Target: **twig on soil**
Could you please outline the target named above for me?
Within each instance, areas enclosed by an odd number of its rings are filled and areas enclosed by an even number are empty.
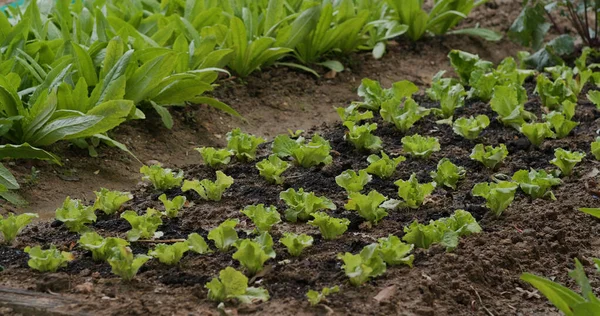
[[[496,316],[484,305],[480,295],[479,294],[474,288],[471,284],[471,288],[475,293],[483,309],[491,316]]]
[[[167,240],[138,240],[135,242],[148,243],[170,243],[183,242],[187,240],[185,239],[171,239]]]

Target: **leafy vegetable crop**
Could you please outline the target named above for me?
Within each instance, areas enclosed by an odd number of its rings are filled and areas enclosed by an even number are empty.
[[[359,254],[355,255],[350,253],[340,254],[337,256],[345,263],[342,267],[349,278],[352,285],[358,286],[364,283],[370,279],[381,275],[385,273],[387,268],[385,263],[380,253],[378,244],[371,244],[364,247]]]
[[[528,139],[534,146],[539,147],[546,138],[554,138],[555,135],[550,128],[550,126],[547,122],[545,123],[524,123],[521,127],[521,131]]]
[[[238,127],[227,134],[227,139],[228,141],[227,148],[236,155],[236,158],[245,161],[252,161],[256,159],[257,146],[265,142],[265,139],[241,132],[241,131]]]
[[[130,248],[122,245],[117,247],[113,248],[113,252],[112,256],[108,259],[108,263],[112,266],[112,273],[122,278],[123,280],[128,281],[132,280],[137,274],[139,270],[147,261],[151,259],[149,256],[140,254],[134,255]]]
[[[127,239],[130,241],[136,241],[141,238],[145,239],[152,238],[158,238],[162,236],[163,232],[157,232],[158,227],[163,224],[160,212],[149,207],[144,215],[139,215],[134,211],[130,210],[122,213],[120,217],[128,221],[132,228],[132,229],[127,232]]]
[[[94,209],[102,210],[105,214],[110,215],[115,213],[120,209],[123,204],[133,199],[133,195],[131,193],[127,192],[111,191],[102,187],[99,192],[94,192],[96,196],[96,201],[94,205]]]
[[[260,288],[248,287],[248,278],[238,271],[231,267],[227,267],[219,272],[219,278],[214,278],[204,286],[208,289],[208,298],[213,301],[222,302],[232,299],[236,299],[243,303],[249,304],[258,301],[266,301],[270,298],[267,290]]]
[[[281,222],[280,215],[275,206],[271,206],[265,207],[264,204],[260,204],[256,205],[250,205],[245,207],[241,212],[250,218],[256,227],[258,232],[269,232],[272,226],[280,222]]]
[[[299,137],[295,140],[291,139],[288,135],[280,135],[275,138],[272,147],[274,155],[275,154],[282,158],[287,157],[292,157],[297,164],[306,168],[316,166],[322,164],[326,165],[331,163],[333,159],[330,154],[331,147],[328,141],[315,133],[310,142],[306,142],[303,137]]]
[[[472,116],[469,118],[462,117],[456,120],[453,125],[453,131],[457,134],[462,136],[467,139],[472,140],[478,138],[481,132],[484,129],[489,126],[490,122],[489,118],[485,115],[479,115],[475,118]]]
[[[330,216],[323,212],[315,212],[310,215],[315,218],[307,223],[310,225],[318,227],[324,239],[331,240],[336,238],[342,235],[347,229],[350,222],[347,218],[335,218]]]
[[[283,184],[285,178],[280,175],[287,170],[290,166],[289,162],[284,161],[276,155],[271,155],[266,159],[262,160],[256,164],[256,168],[259,170],[259,174],[271,183],[279,184]]]
[[[333,287],[327,287],[323,288],[320,292],[312,290],[309,290],[306,295],[311,306],[315,306],[322,302],[328,296],[339,292],[339,286],[335,286]]]
[[[348,210],[353,210],[357,211],[360,216],[368,221],[373,224],[377,224],[381,219],[388,215],[385,209],[380,205],[387,200],[387,197],[374,190],[371,190],[368,195],[364,195],[357,192],[353,192],[349,193],[349,198],[348,202],[344,207]]]
[[[113,248],[123,246],[127,246],[130,244],[127,241],[119,238],[112,237],[104,238],[95,232],[87,232],[82,234],[78,242],[81,247],[92,252],[92,257],[94,261],[103,261],[109,259],[113,254]]]
[[[377,129],[377,123],[358,125],[351,121],[347,121],[343,124],[350,130],[345,137],[354,145],[356,149],[374,151],[378,150],[382,148],[382,142],[380,138],[370,133]]]
[[[180,187],[183,180],[183,171],[181,170],[176,173],[170,169],[166,168],[162,168],[160,164],[149,166],[145,166],[141,167],[140,172],[144,175],[143,180],[147,180],[151,182],[156,190],[168,190],[176,187]]]
[[[300,234],[300,235],[288,232],[285,232],[280,240],[280,241],[287,249],[290,254],[295,257],[299,256],[305,248],[312,246],[313,242],[313,237],[305,234]]]
[[[173,244],[169,245],[165,244],[158,244],[155,248],[148,251],[148,255],[152,257],[157,258],[161,263],[169,265],[174,265],[178,263],[186,252],[188,251],[190,247],[187,241],[177,242]]]
[[[363,190],[364,186],[372,180],[372,176],[368,174],[366,170],[361,170],[357,173],[353,170],[346,170],[339,175],[335,177],[336,182],[339,186],[343,188],[349,193],[355,192],[359,192]]]
[[[184,193],[190,190],[195,191],[201,198],[205,200],[216,201],[220,201],[225,190],[229,188],[234,182],[233,178],[224,174],[222,171],[216,171],[216,179],[214,182],[210,180],[206,179],[202,180],[192,180],[194,181],[185,180],[181,188]]]
[[[217,227],[211,230],[208,235],[208,239],[213,241],[218,249],[224,252],[229,250],[239,238],[237,232],[235,228],[240,221],[236,219],[228,219],[223,222]]]
[[[371,155],[367,158],[367,162],[369,162],[369,166],[364,170],[370,174],[374,174],[383,179],[386,179],[392,176],[396,169],[398,165],[407,159],[403,156],[399,156],[395,158],[390,158],[385,152],[381,151],[381,157],[375,155]]]
[[[224,149],[218,149],[211,147],[202,147],[194,149],[200,153],[204,162],[212,168],[219,168],[223,166],[228,164],[231,160],[232,152],[228,149],[222,148]]]
[[[288,207],[285,212],[285,216],[287,221],[295,222],[298,220],[305,221],[309,220],[311,215],[317,211],[326,209],[335,210],[336,208],[335,204],[329,199],[325,197],[318,197],[312,192],[306,192],[301,188],[297,190],[291,188],[280,193],[280,199],[284,201]]]
[[[472,195],[482,197],[486,199],[486,205],[496,216],[500,216],[504,210],[508,208],[513,201],[516,190],[518,187],[517,183],[505,181],[501,181],[497,183],[479,183],[474,186],[472,190]]]
[[[550,161],[550,163],[556,165],[561,170],[562,174],[567,175],[571,175],[573,169],[576,164],[580,162],[587,155],[582,152],[573,152],[565,150],[561,148],[557,148],[555,151],[555,158]]]
[[[401,205],[411,208],[415,209],[422,205],[426,197],[427,197],[433,192],[436,187],[436,182],[426,183],[420,184],[417,179],[414,172],[408,180],[399,180],[393,183],[398,187],[398,195],[403,199]]]
[[[49,249],[42,250],[40,246],[31,247],[27,246],[23,251],[29,254],[28,266],[33,269],[42,272],[56,272],[60,268],[67,266],[68,262],[74,260],[74,256],[70,252],[59,251],[56,247],[52,245]]]
[[[477,144],[473,149],[472,153],[470,154],[470,158],[477,161],[481,162],[484,166],[490,169],[495,169],[508,155],[508,150],[504,144],[500,144],[496,147],[490,146],[485,146],[482,144]]]
[[[174,218],[178,216],[179,212],[180,211],[181,211],[184,206],[186,202],[186,197],[184,196],[177,196],[170,200],[167,198],[166,194],[163,194],[159,196],[159,201],[161,201],[165,209],[164,215],[170,218]]]
[[[513,175],[512,180],[518,183],[520,187],[523,191],[534,199],[541,198],[548,198],[555,201],[556,199],[550,187],[561,184],[561,180],[543,170],[538,171],[531,169],[530,171],[524,170],[519,170]]]
[[[418,134],[411,136],[406,136],[402,138],[401,143],[402,141],[404,151],[408,153],[417,158],[422,158],[426,159],[430,157],[433,153],[440,150],[440,145],[438,139],[434,137],[424,137]]]
[[[13,242],[16,237],[34,218],[38,218],[38,215],[34,213],[26,213],[20,214],[16,216],[12,213],[10,213],[5,217],[0,216],[0,231],[2,234],[4,241],[4,243],[9,245]]]
[[[437,185],[443,185],[451,188],[456,190],[456,185],[459,180],[465,177],[467,171],[462,167],[457,166],[451,162],[448,158],[442,158],[438,163],[436,171],[431,171],[430,175]]]
[[[85,206],[80,200],[74,200],[67,197],[63,203],[62,207],[61,207],[56,210],[56,219],[64,223],[71,232],[81,232],[89,229],[84,225],[92,223],[96,221],[96,216],[94,212],[94,208],[89,206]]]

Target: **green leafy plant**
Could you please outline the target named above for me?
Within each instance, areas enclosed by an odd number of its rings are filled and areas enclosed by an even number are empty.
[[[280,215],[275,206],[264,207],[264,204],[260,204],[256,205],[250,205],[245,207],[241,212],[250,218],[256,227],[257,232],[269,232],[274,224],[281,223]]]
[[[105,214],[110,215],[116,213],[121,207],[125,203],[133,199],[133,195],[131,193],[127,192],[111,191],[102,187],[99,192],[94,192],[96,196],[96,200],[94,205],[94,209],[102,210]]]
[[[381,157],[375,155],[371,155],[367,158],[367,162],[369,162],[369,166],[365,170],[367,173],[376,175],[381,178],[384,179],[391,177],[400,163],[407,159],[403,156],[399,156],[395,158],[390,158],[385,152],[381,151]]]
[[[4,243],[10,245],[14,240],[19,233],[28,225],[29,225],[34,218],[38,218],[38,214],[32,213],[26,213],[20,214],[16,217],[13,213],[9,213],[6,217],[0,216],[0,231],[2,234],[4,241]]]
[[[252,161],[256,159],[257,146],[265,142],[264,138],[257,137],[249,134],[243,133],[238,127],[227,134],[227,139],[228,141],[227,148],[236,155],[236,158],[245,161]]]
[[[457,247],[459,242],[459,237],[468,236],[472,234],[481,232],[481,228],[475,219],[470,213],[463,210],[457,210],[449,217],[430,221],[428,225],[420,224],[416,220],[407,227],[404,227],[405,234],[402,239],[406,242],[414,245],[419,248],[427,249],[433,244],[439,243],[446,248],[447,251],[451,251]]]
[[[591,101],[600,111],[600,91],[594,90],[593,91],[589,91],[586,96],[589,101]]]
[[[571,175],[573,170],[574,166],[582,160],[586,155],[585,153],[581,152],[573,152],[565,150],[561,148],[557,148],[555,151],[555,158],[550,161],[550,163],[558,167],[564,175]]]
[[[152,238],[158,238],[162,236],[163,232],[157,232],[158,227],[163,224],[160,212],[149,207],[144,215],[138,215],[135,211],[129,210],[121,214],[120,217],[124,219],[131,225],[132,229],[127,232],[127,239],[130,241],[136,241],[141,238],[145,239]]]
[[[74,260],[74,255],[68,252],[60,251],[53,245],[48,249],[42,250],[40,246],[31,247],[27,246],[23,251],[29,254],[28,266],[33,269],[42,272],[56,272],[60,268],[67,266],[68,262]]]
[[[188,237],[187,242],[190,250],[195,252],[199,254],[211,253],[212,251],[210,250],[208,245],[202,236],[201,236],[197,233],[192,233],[188,235]]]
[[[233,178],[224,174],[222,171],[216,171],[216,179],[214,182],[210,180],[206,179],[202,180],[192,180],[194,181],[185,180],[181,189],[185,192],[192,190],[199,194],[201,198],[205,200],[216,201],[220,201],[225,190],[229,188],[234,182]]]
[[[338,253],[338,259],[341,259],[344,263],[343,268],[347,277],[348,275],[351,285],[358,286],[364,283],[370,279],[384,274],[387,268],[385,263],[380,253],[378,244],[371,244],[364,247],[359,254],[355,255],[347,252],[343,255]]]
[[[504,144],[500,144],[496,147],[490,146],[485,146],[482,144],[477,144],[473,149],[469,157],[474,160],[481,162],[485,167],[491,169],[495,169],[508,155],[508,150]]]
[[[539,147],[543,142],[547,138],[554,138],[555,136],[550,127],[550,124],[546,122],[547,123],[524,123],[521,127],[521,131],[535,147]]]
[[[323,238],[327,240],[331,240],[336,238],[344,233],[347,229],[350,222],[347,218],[335,218],[330,216],[323,212],[316,212],[309,215],[315,218],[307,223],[312,226],[318,227],[320,231]]]
[[[563,138],[569,135],[569,134],[575,127],[579,125],[579,123],[570,120],[566,118],[565,114],[558,112],[554,111],[546,115],[544,115],[544,119],[549,123],[551,127],[554,131],[557,138]]]
[[[97,218],[94,212],[94,208],[89,206],[85,206],[80,200],[74,199],[67,197],[63,203],[62,207],[57,209],[55,218],[59,221],[63,222],[68,229],[72,232],[82,232],[88,229],[85,225],[95,222]]]
[[[300,256],[303,250],[307,248],[312,246],[313,242],[313,237],[305,234],[300,234],[300,235],[288,232],[285,232],[282,238],[280,238],[280,243],[284,245],[287,249],[290,255],[295,257]]]
[[[456,120],[453,124],[453,132],[467,139],[472,140],[478,138],[480,134],[485,128],[489,126],[490,122],[489,118],[485,115],[479,115],[476,117],[471,116],[470,118],[462,117]]]
[[[344,123],[349,121],[357,124],[362,121],[373,118],[373,112],[368,110],[363,112],[359,112],[360,104],[354,103],[347,107],[340,107],[336,108],[336,112],[337,112],[342,122]]]
[[[87,232],[82,234],[78,242],[81,247],[92,252],[92,257],[94,261],[104,261],[113,256],[113,248],[123,246],[128,246],[129,242],[120,238],[110,237],[104,238],[95,232]]]
[[[178,216],[179,212],[180,211],[181,211],[184,206],[186,202],[186,197],[184,196],[177,196],[170,200],[167,198],[166,194],[163,194],[159,196],[159,201],[161,201],[165,209],[164,215],[170,218],[174,218]]]
[[[513,57],[508,57],[503,59],[496,69],[491,69],[486,66],[485,62],[481,64],[484,67],[477,67],[470,73],[469,84],[471,88],[468,93],[468,98],[477,98],[485,102],[491,100],[495,86],[508,86],[513,85],[517,87],[521,87],[527,78],[535,74],[534,70],[521,69]]]
[[[256,168],[259,170],[259,174],[269,182],[277,184],[281,184],[284,182],[285,178],[280,175],[287,170],[290,166],[289,162],[284,161],[276,155],[271,155],[266,159],[262,160],[256,164]]]
[[[508,208],[513,201],[515,193],[518,187],[517,183],[506,181],[500,181],[497,183],[479,183],[474,186],[471,192],[474,196],[482,197],[486,199],[486,205],[496,216],[500,216],[504,210]]]
[[[368,195],[364,195],[357,192],[353,192],[349,193],[349,199],[348,203],[344,207],[348,210],[352,210],[356,211],[360,216],[368,221],[373,224],[377,224],[381,219],[388,215],[385,209],[380,205],[387,200],[387,197],[374,190],[371,190]]]
[[[402,105],[401,99],[392,99],[383,103],[381,106],[380,114],[384,121],[394,124],[398,130],[404,133],[408,131],[415,123],[430,114],[431,110],[420,106],[411,98],[407,97]]]
[[[469,85],[471,77],[474,72],[479,71],[487,72],[493,67],[492,63],[488,61],[482,60],[478,55],[458,50],[451,50],[448,57],[452,66],[459,77],[460,81],[463,85]]]
[[[237,251],[233,254],[232,258],[239,261],[242,266],[247,270],[248,274],[252,276],[259,272],[263,269],[264,263],[268,260],[275,257],[275,253],[271,250],[269,254],[264,248],[266,248],[258,242],[249,239],[245,239],[233,245],[237,248]]]
[[[490,103],[491,109],[499,115],[499,119],[504,125],[512,127],[519,130],[526,120],[530,120],[536,117],[532,114],[524,109],[524,104],[527,100],[527,96],[522,87],[513,85],[506,85],[502,86],[495,86],[493,94]]]
[[[534,199],[541,198],[548,198],[555,201],[556,199],[552,191],[550,191],[551,187],[561,184],[561,180],[543,170],[536,171],[534,168],[529,171],[525,170],[520,170],[515,173],[512,178],[513,181],[518,183],[521,189],[524,192],[529,195]]]
[[[399,180],[393,183],[398,187],[398,194],[403,200],[401,204],[403,206],[415,209],[422,205],[426,197],[428,197],[434,190],[436,186],[436,182],[426,183],[420,184],[417,179],[414,172],[408,180]]]
[[[213,147],[203,147],[194,149],[201,154],[203,160],[206,164],[212,168],[219,168],[223,166],[228,164],[231,160],[232,152],[228,149],[222,148],[224,149],[217,149]]]
[[[403,264],[412,267],[414,259],[414,255],[410,254],[414,248],[414,245],[410,244],[403,243],[398,237],[390,234],[387,238],[378,238],[378,247],[381,255],[386,264],[393,265],[398,265]]]
[[[597,159],[595,160],[600,160],[600,137],[597,137],[595,141],[591,143],[591,151],[594,156]]]
[[[282,158],[287,157],[292,157],[298,165],[307,168],[322,164],[326,165],[330,164],[333,160],[332,156],[330,155],[331,147],[328,141],[327,141],[316,133],[308,144],[303,137],[298,137],[295,141],[287,135],[280,135],[275,138],[272,147],[273,153]]]
[[[238,271],[231,267],[227,267],[219,272],[219,278],[214,278],[204,286],[208,289],[208,298],[213,301],[222,302],[232,299],[236,299],[243,303],[249,304],[253,302],[262,301],[266,301],[270,298],[267,290],[260,288],[248,287],[248,278]]]
[[[334,294],[339,292],[339,286],[335,286],[333,287],[327,287],[323,288],[320,292],[312,290],[309,290],[306,295],[307,298],[311,306],[315,306],[325,300],[328,295]]]
[[[339,175],[335,178],[337,185],[345,189],[348,193],[355,192],[359,192],[363,190],[364,186],[372,180],[372,176],[368,174],[366,170],[361,170],[357,173],[353,170],[346,170]]]
[[[370,110],[379,110],[385,103],[389,106],[394,105],[396,106],[401,103],[405,98],[409,99],[415,93],[419,91],[419,88],[413,83],[406,80],[395,82],[391,88],[383,89],[378,81],[372,80],[367,78],[363,78],[358,89],[358,94],[363,100],[357,103],[360,107]]]
[[[403,150],[408,153],[417,158],[422,158],[426,159],[430,157],[433,153],[440,150],[440,145],[438,139],[434,137],[424,137],[418,134],[411,136],[407,136],[403,137],[401,141],[403,145]]]
[[[303,188],[298,189],[298,191],[292,188],[280,193],[280,199],[284,201],[288,207],[285,212],[286,221],[295,222],[298,220],[305,221],[310,219],[311,214],[318,211],[327,209],[332,210],[336,210],[336,205],[329,199],[325,197],[319,197],[314,194],[314,192],[304,192]]]
[[[440,100],[440,109],[434,109],[434,112],[439,116],[445,119],[451,119],[453,116],[456,109],[464,106],[465,97],[466,93],[462,84],[458,83],[447,89],[446,93],[442,93]]]
[[[151,182],[156,190],[168,190],[173,188],[180,187],[183,180],[183,171],[181,170],[176,173],[170,169],[166,168],[162,168],[160,164],[156,164],[151,166],[145,166],[141,167],[140,172],[144,175],[143,179]]]
[[[443,185],[451,188],[456,190],[456,185],[459,180],[464,178],[466,174],[466,170],[462,167],[457,166],[451,162],[448,158],[442,158],[438,163],[436,171],[431,171],[430,175],[437,185]]]
[[[577,102],[577,96],[567,85],[564,79],[559,78],[554,81],[542,74],[539,74],[536,79],[537,82],[535,92],[540,96],[541,104],[551,110],[555,110],[559,109],[560,105],[566,101]]]
[[[378,150],[382,148],[382,142],[380,138],[370,133],[377,129],[377,125],[376,123],[360,125],[350,121],[345,121],[344,125],[349,130],[345,137],[347,139],[354,145],[356,149],[361,150],[365,150],[374,151]]]
[[[126,281],[132,281],[137,274],[139,270],[151,257],[146,255],[138,254],[134,256],[134,255],[130,248],[122,245],[113,248],[112,252],[112,256],[107,260],[110,265],[112,269],[112,273],[120,277]]]
[[[239,238],[237,232],[235,228],[240,221],[236,219],[228,219],[223,222],[217,227],[211,230],[208,235],[208,239],[213,241],[216,247],[223,252],[225,252],[229,250]]]
[[[157,259],[163,264],[172,265],[179,263],[184,254],[190,249],[189,243],[186,241],[181,242],[177,242],[173,244],[169,245],[165,244],[158,244],[155,248],[148,251],[148,255]]]

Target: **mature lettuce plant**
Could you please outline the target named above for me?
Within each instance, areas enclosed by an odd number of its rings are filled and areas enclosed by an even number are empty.
[[[521,127],[521,131],[535,147],[539,147],[543,142],[547,138],[555,138],[556,135],[552,131],[548,122],[543,123],[524,123]]]
[[[485,115],[479,115],[476,117],[472,116],[469,118],[462,117],[456,120],[453,125],[453,131],[457,134],[462,136],[467,139],[472,140],[477,139],[482,131],[489,126],[490,122],[489,118]]]
[[[437,138],[433,137],[426,137],[416,134],[412,136],[406,136],[401,139],[403,146],[403,150],[414,157],[419,158],[427,159],[435,152],[439,151],[441,147]]]

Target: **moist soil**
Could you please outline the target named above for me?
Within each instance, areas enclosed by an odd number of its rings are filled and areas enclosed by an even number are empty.
[[[194,193],[183,193],[178,189],[165,192],[169,197],[184,194],[191,203],[176,219],[165,219],[159,230],[164,232],[162,239],[180,239],[195,231],[206,238],[209,230],[227,218],[238,218],[240,238],[252,237],[253,224],[239,212],[244,206],[261,203],[276,206],[281,213],[287,208],[279,198],[280,192],[289,188],[301,188],[332,199],[338,208],[329,215],[348,218],[351,222],[347,232],[335,240],[323,240],[316,229],[304,223],[280,223],[272,230],[277,258],[267,261],[265,271],[251,281],[251,286],[263,286],[272,296],[268,302],[250,306],[226,305],[231,313],[279,315],[317,314],[363,315],[552,315],[558,312],[529,285],[518,279],[524,271],[551,278],[576,290],[576,285],[568,276],[568,270],[573,268],[573,258],[578,258],[586,268],[593,288],[599,289],[600,279],[594,272],[591,258],[600,256],[600,221],[578,211],[578,207],[598,207],[600,191],[599,162],[592,159],[589,147],[600,124],[600,112],[583,97],[573,120],[581,122],[568,138],[545,141],[540,148],[533,148],[527,139],[514,130],[501,124],[485,102],[470,101],[455,113],[456,117],[485,114],[493,121],[476,141],[469,141],[453,133],[450,125],[440,125],[432,115],[420,120],[406,135],[417,133],[438,138],[442,149],[425,160],[410,158],[401,163],[391,179],[383,180],[376,177],[366,186],[365,191],[376,190],[392,199],[398,195],[394,180],[407,179],[415,172],[421,183],[430,181],[429,172],[435,170],[438,161],[445,157],[467,170],[466,178],[460,181],[455,191],[439,186],[419,209],[395,209],[377,225],[369,228],[355,212],[345,210],[346,192],[335,184],[335,176],[348,169],[358,170],[366,167],[368,153],[357,151],[344,139],[345,129],[340,123],[326,124],[307,132],[307,137],[317,132],[331,142],[333,161],[330,165],[306,169],[294,166],[284,173],[286,179],[283,185],[271,185],[261,178],[253,163],[233,162],[222,170],[236,180],[219,202],[204,202]],[[74,300],[67,312],[96,313],[115,315],[166,315],[217,314],[216,304],[208,300],[204,284],[226,267],[242,268],[231,256],[234,250],[203,255],[187,253],[177,266],[166,266],[153,259],[144,265],[134,281],[127,283],[113,276],[107,263],[94,263],[90,254],[76,246],[78,236],[56,221],[42,221],[24,229],[13,248],[0,246],[0,264],[7,269],[0,273],[0,286],[58,293]],[[426,222],[451,215],[457,209],[464,209],[472,213],[483,229],[481,233],[462,238],[456,251],[448,252],[440,246],[415,250],[414,266],[389,266],[385,274],[357,288],[349,284],[337,255],[344,252],[357,253],[365,246],[391,234],[403,237],[403,228],[415,220]],[[469,194],[475,183],[490,181],[499,174],[510,175],[521,169],[554,169],[550,162],[557,147],[585,152],[589,155],[576,167],[572,176],[563,178],[563,184],[552,189],[558,201],[531,198],[518,191],[512,205],[498,218],[483,207],[484,200]],[[77,259],[54,274],[37,273],[27,268],[27,255],[21,250],[25,245],[53,245],[74,252]],[[506,144],[510,153],[498,170],[490,171],[468,157],[476,143],[491,145]],[[278,242],[284,232],[309,233],[316,241],[297,258],[291,257]],[[148,184],[141,184],[131,191],[136,197],[123,207],[142,213],[149,207],[160,208],[158,194]],[[90,226],[102,235],[124,237],[130,225],[117,215],[108,216],[98,213],[98,221]],[[380,127],[373,133],[382,138],[387,153],[404,155],[400,139],[405,135],[390,124],[374,118]],[[323,305],[311,308],[304,296],[307,290],[340,285],[340,293],[331,295]],[[186,179],[214,179],[214,170],[204,165],[196,164],[183,167]],[[530,99],[525,108],[540,117],[544,112],[533,92],[534,81],[525,83]],[[156,243],[137,242],[132,244],[134,253],[146,253]],[[439,106],[421,94],[415,99],[426,108]],[[260,145],[258,160],[269,156],[271,143]],[[378,302],[373,297],[391,291],[391,295]]]

